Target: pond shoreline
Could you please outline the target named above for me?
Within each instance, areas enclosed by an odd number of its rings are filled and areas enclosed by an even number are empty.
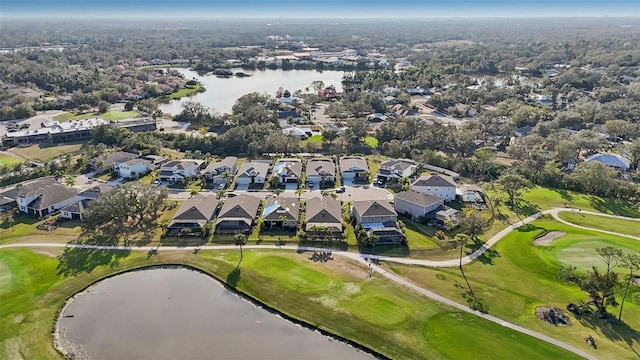
[[[192,265],[177,263],[165,263],[167,264],[147,265],[128,269],[107,275],[92,282],[66,299],[63,304],[56,313],[54,322],[52,326],[52,337],[54,348],[60,355],[66,359],[70,358],[66,347],[61,342],[59,324],[65,309],[76,299],[80,296],[86,294],[93,287],[103,281],[122,275],[139,271],[159,269],[181,269],[194,271],[203,275],[215,282],[226,290],[234,294],[253,305],[262,309],[293,324],[318,333],[328,338],[336,340],[379,359],[391,359],[386,356],[355,341],[348,339],[286,314],[248,294],[229,285],[219,278],[214,275]]]

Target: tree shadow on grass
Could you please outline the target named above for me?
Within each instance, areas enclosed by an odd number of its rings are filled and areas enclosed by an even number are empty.
[[[593,196],[590,199],[590,204],[592,207],[600,212],[619,215],[629,217],[640,217],[640,209],[628,202],[623,200],[611,199],[604,199]]]
[[[361,254],[377,255],[395,257],[408,257],[410,254],[410,248],[406,245],[376,245],[375,247],[371,247],[359,245],[359,250]]]
[[[516,199],[514,203],[511,208],[519,217],[522,216],[527,217],[537,213],[540,211],[540,208],[536,205],[526,200],[520,199]]]
[[[640,359],[640,332],[634,329],[624,322],[618,320],[612,316],[602,319],[594,312],[576,316],[583,326],[593,329],[595,331],[600,331],[608,340],[616,342],[620,341],[624,341],[635,354]]]
[[[465,246],[466,250],[465,251],[465,255],[470,255],[476,251],[480,249],[484,250],[483,254],[475,258],[474,260],[486,265],[493,265],[493,259],[500,257],[500,253],[496,250],[491,248],[486,248],[485,243],[480,240],[476,237],[469,242]]]
[[[84,273],[91,273],[96,267],[108,265],[112,268],[118,266],[121,258],[125,258],[130,254],[130,250],[114,250],[92,249],[73,247],[67,247],[64,251],[58,258],[59,262],[56,269],[59,275],[72,276]],[[108,245],[116,246],[117,240],[109,242],[100,241],[93,237],[83,238],[84,241],[74,241],[69,244],[81,244]]]
[[[239,266],[238,266],[228,274],[226,279],[225,282],[230,286],[234,288],[236,287],[241,277],[241,270]]]
[[[568,202],[572,202],[574,197],[566,190],[558,189],[553,189],[554,192],[558,193],[561,197],[563,199],[567,201]]]

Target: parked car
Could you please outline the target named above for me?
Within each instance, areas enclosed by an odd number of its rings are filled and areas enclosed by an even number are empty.
[[[161,182],[159,180],[155,180],[152,184],[153,186],[157,186],[156,187],[161,185]]]
[[[307,181],[307,184],[308,188],[312,188],[314,187],[314,183],[311,181]]]
[[[226,183],[221,183],[218,187],[219,190],[222,190],[226,188]]]
[[[343,193],[347,190],[346,189],[343,185],[342,187],[336,189],[335,192],[338,193]]]

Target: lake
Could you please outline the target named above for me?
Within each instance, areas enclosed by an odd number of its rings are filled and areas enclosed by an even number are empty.
[[[234,73],[240,71],[252,75],[248,77],[241,77],[219,78],[212,74],[200,75],[194,71],[182,68],[174,69],[183,74],[186,79],[195,79],[203,84],[206,91],[193,96],[171,101],[170,103],[160,105],[160,109],[165,113],[173,115],[181,112],[181,104],[185,101],[190,100],[198,102],[220,113],[230,112],[233,105],[238,98],[248,93],[254,92],[265,93],[274,96],[280,87],[293,93],[297,90],[305,91],[313,81],[323,81],[325,86],[333,85],[338,92],[342,91],[341,83],[344,71],[326,71],[320,72],[313,70],[296,70],[284,71],[280,69],[272,70],[252,70],[233,69]]]
[[[97,283],[75,297],[62,309],[56,328],[60,347],[75,354],[76,359],[263,359],[374,359],[372,355],[314,331],[299,326],[259,307],[229,291],[209,276],[196,271],[176,267],[172,268],[155,268],[131,272],[116,276]]]

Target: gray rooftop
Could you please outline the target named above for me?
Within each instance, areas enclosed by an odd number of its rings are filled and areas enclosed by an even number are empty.
[[[391,158],[383,161],[380,165],[381,169],[383,167],[387,167],[394,170],[401,170],[403,171],[407,169],[412,166],[416,166],[417,164],[415,161],[407,159],[391,159]]]
[[[206,173],[211,173],[215,172],[219,169],[224,168],[232,168],[237,162],[238,158],[233,156],[228,156],[221,160],[216,162],[212,162],[206,167],[205,172]]]
[[[339,200],[329,197],[314,197],[307,200],[305,209],[306,213],[306,220],[307,224],[312,223],[337,223],[341,224],[342,220],[342,208]]]
[[[411,190],[400,192],[395,195],[395,199],[399,199],[419,205],[423,207],[428,207],[437,203],[442,203],[444,199],[440,197],[414,190],[410,189]]]
[[[284,216],[288,221],[293,220],[299,220],[299,212],[300,208],[298,199],[291,197],[270,197],[266,199],[264,209],[262,213],[263,219],[270,221],[279,221],[281,216]]]
[[[241,194],[237,196],[229,198],[225,201],[218,216],[218,221],[223,220],[226,218],[232,218],[253,219],[256,215],[261,201],[258,197],[246,194]]]
[[[212,219],[219,202],[214,194],[206,195],[199,194],[186,200],[174,216],[171,223],[184,222],[204,224]]]
[[[359,201],[353,201],[353,209],[361,216],[380,216],[397,215],[397,213],[390,203],[388,201],[372,200],[363,200]]]
[[[417,179],[411,186],[426,186],[447,187],[457,187],[457,185],[451,176],[439,174],[433,174],[435,175],[422,176]]]
[[[340,170],[343,172],[350,169],[360,170],[369,172],[369,168],[367,162],[363,157],[355,156],[346,156],[339,159]]]
[[[96,165],[101,160],[105,166],[109,166],[113,165],[117,163],[123,163],[133,159],[141,157],[137,154],[126,152],[118,151],[98,157],[95,161]]]
[[[335,169],[335,165],[332,159],[328,158],[312,158],[307,161],[306,172],[308,176],[323,176],[321,175],[330,176],[335,176],[336,171]]]
[[[269,168],[269,164],[260,162],[249,162],[243,164],[238,171],[237,177],[246,177],[257,176],[266,178]]]
[[[31,203],[27,205],[29,208],[40,209],[44,209],[68,199],[74,198],[77,192],[75,189],[67,187],[59,183],[53,177],[48,177],[24,184],[17,189],[17,198],[27,198],[37,196]]]

